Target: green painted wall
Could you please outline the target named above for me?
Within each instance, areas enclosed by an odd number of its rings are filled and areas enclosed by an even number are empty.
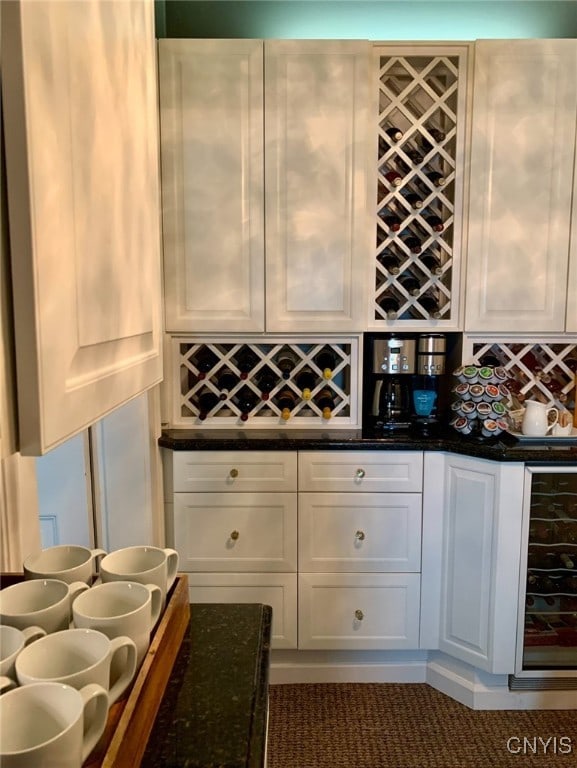
[[[577,38],[577,0],[239,0],[235,2],[228,0],[156,0],[158,37],[239,38],[323,38],[387,40],[471,40],[483,38]]]

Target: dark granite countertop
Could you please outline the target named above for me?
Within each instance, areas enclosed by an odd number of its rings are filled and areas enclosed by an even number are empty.
[[[366,430],[274,430],[226,430],[168,429],[163,431],[159,441],[160,446],[174,450],[349,450],[414,450],[450,452],[489,460],[538,464],[577,465],[577,439],[559,439],[536,443],[521,441],[508,434],[485,441],[477,438],[462,437],[455,432],[446,432],[434,438],[408,434],[385,435],[381,432]]]
[[[258,604],[192,604],[189,630],[185,635],[155,721],[140,768],[263,768],[265,755],[272,610],[269,606]]]

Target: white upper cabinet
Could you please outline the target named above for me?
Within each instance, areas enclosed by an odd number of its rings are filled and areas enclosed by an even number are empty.
[[[338,41],[182,40],[159,41],[166,331],[172,332],[243,331],[358,331],[363,329],[363,293],[368,242],[366,199],[366,147],[368,126],[369,50],[368,42]]]
[[[142,0],[127,3],[87,0],[81,3],[52,2],[11,2],[2,4],[2,68],[10,237],[13,278],[21,453],[42,454],[161,380],[160,242],[157,90],[153,3]]]
[[[577,330],[576,285],[577,240],[574,232],[572,261],[569,265],[572,196],[576,134],[577,92],[577,46],[574,40],[495,40],[476,42],[474,79],[466,312],[466,331],[529,332],[559,332]]]
[[[263,64],[262,40],[216,40],[164,39],[159,41],[159,62],[165,298],[166,330],[171,331],[264,331]]]
[[[366,198],[366,172],[369,117],[369,48],[367,42],[323,40],[265,41],[265,143],[266,273],[267,331],[356,331],[364,328],[364,292],[367,258],[370,247]]]

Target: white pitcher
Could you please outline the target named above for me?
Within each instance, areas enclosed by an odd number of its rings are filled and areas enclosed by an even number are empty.
[[[528,436],[545,436],[553,427],[557,423],[559,415],[558,409],[535,400],[528,400],[525,404],[525,411],[522,422],[522,434]],[[550,414],[553,414],[553,419],[549,422]]]

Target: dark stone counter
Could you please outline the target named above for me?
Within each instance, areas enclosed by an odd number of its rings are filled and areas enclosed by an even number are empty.
[[[235,451],[252,450],[258,451],[275,450],[398,450],[440,451],[466,455],[488,460],[537,464],[577,465],[577,439],[550,439],[538,443],[520,441],[508,434],[486,440],[464,437],[455,432],[448,432],[433,438],[407,434],[385,435],[381,432],[365,430],[221,430],[165,429],[159,439],[159,446],[174,450],[231,450]]]
[[[185,636],[166,688],[140,768],[261,768],[264,764],[265,755],[272,610],[269,606],[258,604],[192,604],[189,630]]]

